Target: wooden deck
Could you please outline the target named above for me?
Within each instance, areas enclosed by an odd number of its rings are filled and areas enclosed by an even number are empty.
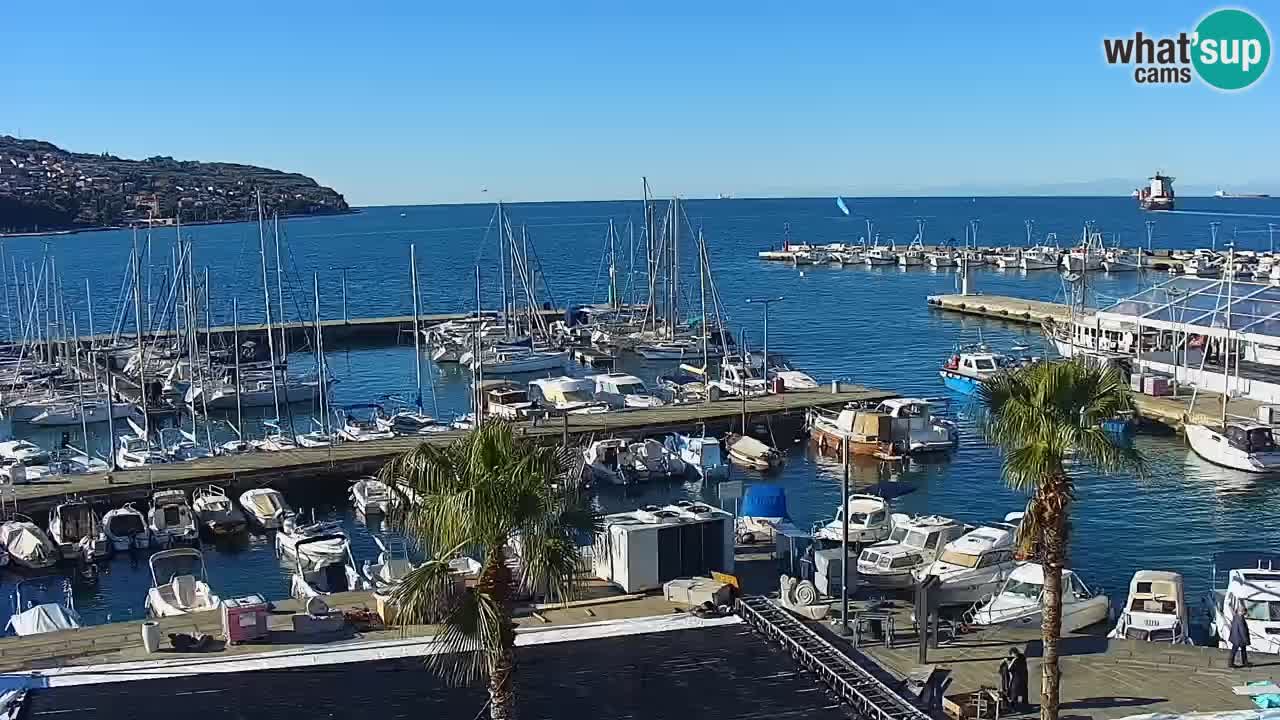
[[[290,451],[249,453],[112,473],[44,479],[37,482],[5,488],[8,496],[17,501],[20,511],[30,514],[45,510],[70,494],[94,501],[114,503],[145,498],[158,487],[189,488],[213,483],[238,488],[329,478],[351,478],[376,472],[387,460],[423,442],[446,443],[462,434],[457,430],[417,437],[407,437],[361,443],[349,442],[326,448],[302,448]],[[722,430],[740,422],[744,406],[749,416],[787,417],[798,423],[807,409],[815,407],[837,407],[853,401],[875,401],[895,397],[896,393],[843,384],[839,393],[832,393],[829,386],[821,390],[792,392],[742,400],[728,399],[719,402],[636,409],[596,414],[572,415],[543,421],[539,424],[521,423],[516,427],[524,434],[552,437],[642,436],[683,429],[692,430],[704,425],[711,431]]]
[[[1067,321],[1070,316],[1069,308],[1063,304],[995,295],[972,294],[968,295],[953,294],[927,296],[927,302],[931,307],[952,312],[1038,326],[1048,320],[1059,321]]]

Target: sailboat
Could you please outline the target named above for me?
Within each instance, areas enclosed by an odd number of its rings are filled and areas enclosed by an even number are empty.
[[[410,281],[413,297],[414,357],[416,394],[413,408],[402,407],[387,415],[378,415],[374,420],[380,428],[390,431],[397,435],[418,435],[449,429],[447,425],[441,424],[433,417],[424,412],[422,397],[422,334],[420,330],[420,297],[415,244],[410,244]]]
[[[322,382],[319,386],[319,419],[312,418],[312,422],[317,428],[307,432],[296,434],[295,439],[298,446],[311,448],[332,446],[337,440],[337,435],[328,427],[328,385]],[[315,306],[313,319],[315,327],[317,375],[321,377],[327,377],[327,369],[323,339],[323,333],[320,317],[320,307],[318,277],[318,272],[313,277],[313,290]]]

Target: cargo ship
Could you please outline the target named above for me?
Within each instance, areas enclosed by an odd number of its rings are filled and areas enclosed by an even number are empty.
[[[1134,191],[1134,195],[1138,200],[1139,207],[1144,210],[1166,211],[1174,209],[1174,192],[1172,184],[1175,179],[1158,172],[1153,176],[1149,178],[1149,185]]]
[[[1214,195],[1215,197],[1228,199],[1232,198],[1251,199],[1264,199],[1272,197],[1268,194],[1264,193],[1239,193],[1227,192],[1221,189],[1217,189]]]

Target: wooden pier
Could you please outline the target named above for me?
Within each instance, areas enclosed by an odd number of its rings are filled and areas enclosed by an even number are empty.
[[[945,294],[928,296],[926,300],[930,307],[951,312],[1038,326],[1048,321],[1064,322],[1070,319],[1070,309],[1064,304],[996,295],[970,294]]]
[[[98,503],[117,504],[124,501],[145,499],[154,489],[165,487],[188,488],[211,484],[239,489],[329,479],[352,479],[378,471],[387,460],[423,442],[446,443],[461,435],[461,430],[359,443],[345,442],[328,448],[301,448],[289,451],[248,453],[92,475],[54,477],[5,489],[9,498],[16,501],[20,511],[32,515],[48,509],[70,494]],[[742,400],[734,398],[704,403],[630,409],[606,413],[572,415],[516,425],[522,434],[562,439],[645,436],[680,430],[692,431],[705,427],[711,434],[739,427],[745,412],[750,423],[765,417],[781,433],[801,428],[806,411],[815,407],[839,407],[851,402],[873,402],[897,396],[891,392],[844,384],[834,393],[830,386],[817,390],[780,393]]]

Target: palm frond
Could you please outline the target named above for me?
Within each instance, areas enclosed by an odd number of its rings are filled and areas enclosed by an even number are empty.
[[[492,597],[474,588],[467,588],[451,612],[442,622],[434,641],[439,644],[438,651],[427,656],[426,664],[429,669],[455,684],[467,684],[489,676],[501,651],[505,636],[511,632],[499,603]]]

